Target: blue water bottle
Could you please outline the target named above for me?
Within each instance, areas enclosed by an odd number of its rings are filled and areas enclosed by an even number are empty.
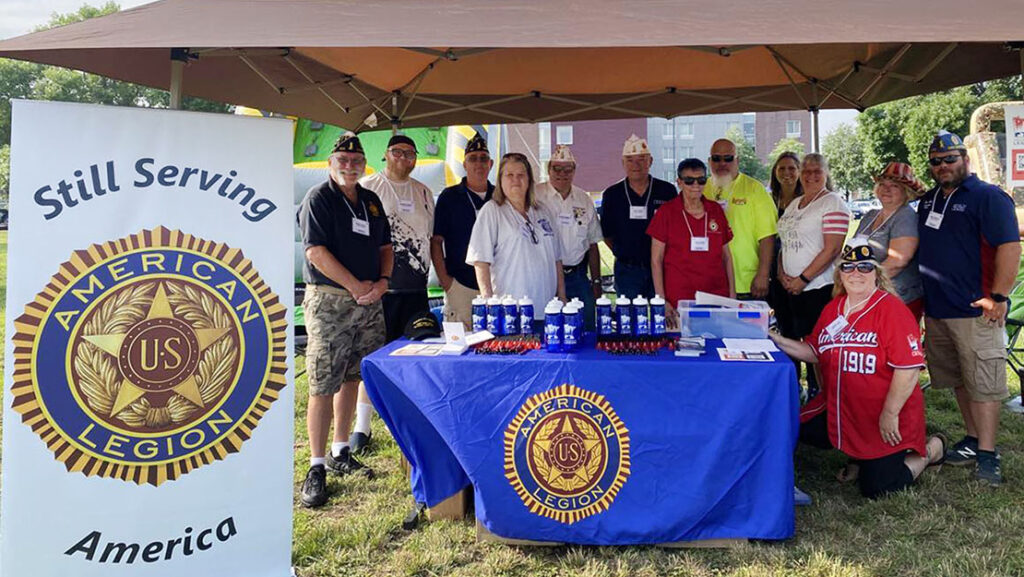
[[[666,320],[666,301],[659,295],[655,295],[650,302],[650,311],[652,322],[651,331],[652,335],[658,337],[662,336],[667,333]]]
[[[612,315],[612,304],[610,299],[603,295],[596,300],[596,327],[599,338],[611,336],[614,334],[613,328]]]
[[[520,317],[520,332],[524,335],[533,335],[534,307],[533,301],[527,296],[525,296],[518,301]]]
[[[648,311],[648,301],[641,295],[632,300],[632,304],[634,323],[634,334],[637,336],[649,336],[651,333],[650,319]]]
[[[572,352],[577,350],[579,344],[581,316],[578,309],[575,304],[569,303],[562,308],[563,324],[563,335],[562,348],[563,352]]]
[[[623,295],[619,295],[616,301],[616,314],[618,321],[618,334],[621,336],[632,336],[632,325],[631,300],[627,297]]]
[[[477,295],[472,301],[472,328],[473,332],[477,332],[487,330],[487,309],[486,311],[487,300],[482,297],[482,295]]]
[[[518,335],[520,332],[519,327],[520,321],[517,300],[510,295],[506,295],[502,302],[504,320],[505,322],[505,330],[504,334],[509,335]]]
[[[545,315],[544,336],[546,348],[548,352],[561,352],[561,346],[563,325],[561,304],[556,298],[549,302],[545,308]]]
[[[487,330],[495,336],[500,336],[504,335],[504,311],[501,303],[501,299],[496,296],[492,296],[487,302]]]

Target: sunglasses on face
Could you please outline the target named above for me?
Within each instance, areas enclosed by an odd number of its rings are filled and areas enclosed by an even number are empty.
[[[928,162],[932,167],[937,167],[944,163],[947,164],[954,164],[961,159],[961,155],[957,154],[946,155],[948,156],[929,158]]]
[[[726,163],[730,163],[734,161],[735,157],[734,155],[711,155],[710,158],[711,161],[717,163],[723,162]]]
[[[679,177],[680,181],[685,185],[691,185],[695,184],[704,185],[706,184],[708,180],[706,176],[700,177]]]
[[[465,159],[466,162],[473,164],[485,164],[491,161],[490,157],[485,155],[479,155],[477,156],[467,156]]]
[[[876,267],[872,262],[859,262],[855,263],[847,262],[839,264],[840,272],[843,273],[851,273],[855,270],[863,274],[868,274],[874,271]]]
[[[572,174],[575,170],[575,166],[552,166],[551,171],[557,174]]]
[[[390,153],[397,159],[408,159],[413,160],[417,158],[417,152],[410,150],[394,149],[390,149]]]

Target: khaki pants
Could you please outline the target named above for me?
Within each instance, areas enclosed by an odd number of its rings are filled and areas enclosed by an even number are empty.
[[[447,322],[462,322],[468,332],[472,327],[472,300],[477,296],[478,292],[463,285],[453,278],[452,284],[445,293],[444,302],[444,320]]]
[[[1001,401],[1008,396],[1006,377],[1006,345],[1004,328],[988,321],[982,316],[972,318],[960,318],[940,319],[925,317],[925,347],[927,363],[933,387],[940,390],[965,386],[972,401],[979,402]]]

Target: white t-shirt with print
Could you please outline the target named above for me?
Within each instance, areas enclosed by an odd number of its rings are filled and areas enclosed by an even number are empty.
[[[568,196],[564,199],[549,182],[536,185],[537,200],[546,206],[554,221],[555,227],[559,234],[563,266],[573,266],[581,263],[587,255],[591,244],[599,243],[603,237],[593,200],[587,192],[573,184]]]
[[[778,232],[781,244],[781,254],[783,269],[787,275],[798,277],[824,248],[824,234],[846,235],[851,217],[850,211],[839,195],[833,192],[827,192],[822,194],[803,209],[800,208],[800,198],[791,202],[778,222]],[[814,290],[833,283],[834,263],[830,264],[824,271],[812,279],[804,290]]]
[[[381,200],[390,225],[395,262],[390,285],[393,290],[425,290],[431,261],[430,252],[430,240],[433,228],[434,208],[434,199],[429,187],[417,180],[409,177],[404,183],[388,179],[382,171],[360,178],[360,184],[376,193]]]
[[[534,319],[543,319],[543,306],[557,294],[557,279],[556,264],[560,259],[560,249],[558,236],[553,225],[553,219],[545,205],[530,208],[527,212],[530,224],[508,201],[500,205],[493,201],[485,204],[480,210],[473,228],[467,252],[466,262],[471,265],[478,261],[490,263],[492,289],[496,295],[510,294],[517,299],[527,295],[534,302]],[[532,226],[533,235],[529,234]]]

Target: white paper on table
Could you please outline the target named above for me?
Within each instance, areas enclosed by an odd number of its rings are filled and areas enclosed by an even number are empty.
[[[755,352],[775,352],[779,350],[773,341],[770,339],[734,338],[722,338],[725,348],[732,351]]]

